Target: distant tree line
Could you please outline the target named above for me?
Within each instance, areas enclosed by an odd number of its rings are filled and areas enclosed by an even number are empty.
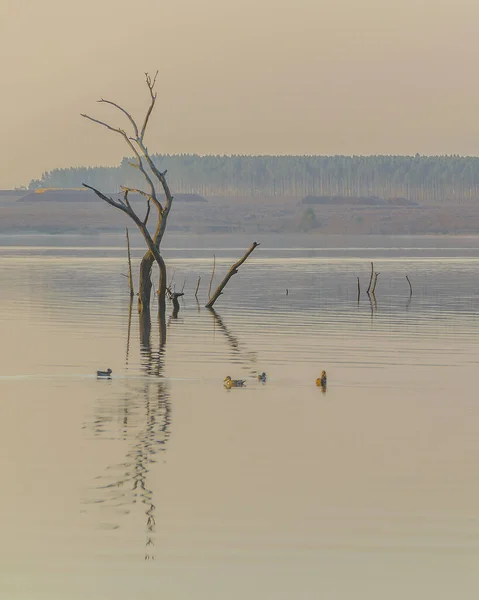
[[[180,193],[196,193],[206,196],[231,196],[262,195],[303,197],[307,195],[348,196],[378,196],[384,198],[402,197],[422,202],[468,201],[479,197],[479,157],[442,156],[205,156],[182,154],[178,155],[153,155],[153,161],[162,170],[167,169],[171,190]],[[83,182],[95,187],[117,193],[120,184],[133,188],[141,185],[141,176],[128,164],[131,159],[124,158],[118,167],[73,167],[65,169],[57,169],[44,173],[41,178],[30,181],[29,189],[46,188],[80,188]]]

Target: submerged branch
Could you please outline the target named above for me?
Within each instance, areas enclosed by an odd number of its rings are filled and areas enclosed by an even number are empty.
[[[200,277],[199,275],[198,280],[195,292],[195,298],[197,298],[199,288],[201,280],[201,275]]]
[[[214,276],[215,270],[215,254],[214,256],[212,272],[210,280],[208,295],[208,298],[212,297],[211,296],[211,290]]]
[[[375,296],[375,291],[377,283],[377,280],[380,273],[379,272],[375,272],[372,286],[371,291],[371,295]]]
[[[374,266],[372,261],[371,263],[371,273],[368,287],[366,293],[369,294],[370,292],[373,279],[374,271]]]
[[[408,282],[410,290],[410,296],[414,295],[413,294],[413,290],[411,282],[407,274],[406,277],[406,278]]]
[[[246,260],[249,256],[260,244],[256,242],[254,242],[241,259],[234,263],[214,293],[209,299],[207,305],[206,303],[206,308],[212,308],[216,301],[222,293],[223,290],[232,276],[237,273],[239,268]]]

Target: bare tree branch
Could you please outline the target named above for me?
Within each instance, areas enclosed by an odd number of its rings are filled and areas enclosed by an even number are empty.
[[[103,122],[88,115],[83,113],[82,112],[80,116],[81,116],[95,123],[99,124],[108,129],[112,131],[123,135],[125,133],[121,130],[113,127],[104,122]]]
[[[151,178],[145,169],[143,165],[142,159],[140,154],[124,130],[120,128],[115,128],[104,122],[82,113],[81,116],[93,122],[101,125],[112,131],[121,135],[135,155],[138,162],[137,167],[142,173],[149,185],[153,202],[157,205],[158,210],[161,211],[162,209],[158,202],[155,187]],[[145,155],[149,164],[152,160]]]
[[[151,102],[144,120],[140,135],[138,135],[138,131],[136,131],[136,138],[143,142],[144,137],[150,116],[152,112],[157,98],[157,94],[154,90],[158,73],[157,71],[152,82],[152,80],[148,73],[145,73],[146,81],[148,87],[150,92]]]
[[[146,228],[148,220],[150,213],[150,207],[151,209],[150,199],[148,199],[147,204],[147,210],[143,223]]]
[[[101,103],[105,103],[111,105],[115,107],[119,110],[127,117],[131,124],[134,130],[136,138],[137,136],[138,138],[138,128],[135,121],[131,115],[122,107],[119,104],[102,98],[96,102]]]
[[[131,214],[132,213],[134,212],[132,209],[128,199],[128,189],[124,189],[124,202],[128,208]]]
[[[137,139],[136,141],[151,170],[161,184],[164,191],[166,200],[165,205],[165,210],[168,215],[173,199],[173,195],[172,195],[166,180],[166,169],[163,173],[157,168],[150,156],[146,147],[141,139]]]
[[[141,195],[145,197],[148,201],[152,200],[155,204],[159,204],[160,210],[161,213],[163,209],[162,204],[157,201],[155,203],[155,200],[151,195],[144,191],[140,189],[136,188],[132,188],[124,186],[120,186],[122,190],[128,190],[128,192],[136,193]]]
[[[109,204],[123,211],[124,212],[128,213],[128,209],[120,200],[116,201],[111,198],[112,197],[107,196],[97,189],[87,184],[83,183],[82,185],[86,188],[91,190],[98,196],[103,200]]]

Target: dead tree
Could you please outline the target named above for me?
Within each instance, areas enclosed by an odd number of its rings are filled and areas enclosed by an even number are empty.
[[[254,242],[241,259],[234,263],[214,293],[209,299],[207,305],[206,303],[206,308],[212,308],[214,304],[219,297],[222,293],[229,280],[234,274],[238,273],[238,269],[255,249],[255,248],[261,244]]]
[[[130,113],[117,103],[102,98],[98,102],[113,106],[127,118],[133,131],[131,136],[123,128],[113,127],[84,113],[81,116],[108,129],[113,132],[121,135],[127,145],[134,155],[133,161],[128,164],[140,171],[145,181],[147,191],[140,189],[122,186],[123,200],[115,200],[94,187],[83,183],[84,187],[92,190],[99,198],[128,215],[135,223],[145,239],[148,249],[143,258],[140,265],[138,301],[138,309],[140,313],[149,312],[152,283],[151,278],[151,271],[154,260],[159,265],[160,275],[158,294],[159,298],[159,312],[164,315],[166,303],[166,267],[160,252],[160,245],[166,229],[168,215],[171,209],[173,198],[166,180],[166,171],[160,171],[154,163],[145,144],[144,140],[149,120],[155,105],[157,96],[155,89],[157,73],[153,79],[146,72],[145,76],[150,98],[150,103],[140,129]],[[136,193],[146,199],[146,212],[144,218],[140,217],[131,206],[128,196],[129,193]],[[154,234],[150,234],[148,227],[151,205],[156,208],[157,219]],[[160,201],[156,186],[160,187],[164,196],[164,204]]]

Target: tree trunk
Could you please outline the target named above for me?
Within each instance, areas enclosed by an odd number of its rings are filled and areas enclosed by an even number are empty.
[[[161,256],[158,262],[160,274],[159,275],[158,300],[158,314],[160,330],[160,348],[166,343],[166,302],[167,280],[167,274],[165,262]]]
[[[151,318],[149,308],[143,311],[139,316],[139,322],[140,344],[140,350],[142,354],[151,350]]]
[[[151,273],[152,266],[155,259],[153,254],[149,249],[143,257],[140,265],[139,276],[138,310],[140,314],[150,311],[150,303],[152,286]]]

